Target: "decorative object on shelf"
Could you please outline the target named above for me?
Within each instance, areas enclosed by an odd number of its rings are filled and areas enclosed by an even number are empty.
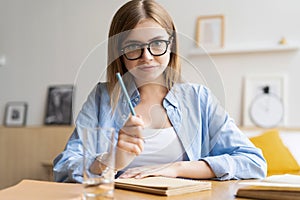
[[[4,125],[7,126],[15,127],[18,126],[25,126],[26,124],[26,120],[27,110],[28,106],[26,102],[8,102],[6,106],[5,114],[5,118]]]
[[[271,128],[284,125],[285,124],[284,101],[285,96],[284,95],[285,76],[281,75],[276,75],[272,76],[249,76],[245,78],[244,99],[243,122],[243,126],[257,126],[265,128]]]
[[[198,47],[203,46],[203,47],[208,49],[215,48],[220,48],[224,47],[224,16],[222,15],[213,15],[209,16],[200,16],[197,18],[196,31],[196,42]]]
[[[280,41],[279,42],[280,45],[286,45],[287,43],[287,41],[285,37],[282,37]]]
[[[46,114],[45,120],[45,124],[50,125],[71,125],[72,123],[72,100],[74,88],[73,85],[57,85],[55,86],[50,86],[48,89],[48,96]]]

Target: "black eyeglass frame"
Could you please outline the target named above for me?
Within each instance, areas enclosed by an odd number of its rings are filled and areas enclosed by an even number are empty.
[[[125,52],[124,53],[125,48],[126,48],[132,45],[132,44],[126,46],[121,49],[122,55],[124,55],[127,60],[136,60],[141,58],[144,52],[145,46],[147,46],[147,49],[149,53],[153,56],[161,56],[165,54],[166,53],[173,37],[172,36],[167,40],[154,40],[148,43],[138,44],[136,45],[140,47],[141,48],[137,48],[141,50],[140,52],[141,52],[139,56],[135,58],[128,58]],[[165,51],[159,54],[153,54],[151,51],[150,45],[156,42],[165,42],[166,46],[166,47]]]

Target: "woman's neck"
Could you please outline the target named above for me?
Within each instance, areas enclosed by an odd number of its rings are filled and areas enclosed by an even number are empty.
[[[165,97],[168,91],[166,87],[163,85],[155,83],[148,83],[150,84],[146,84],[138,88],[140,94],[142,99],[154,99],[154,98],[160,101]]]
[[[163,85],[155,83],[150,83],[142,86],[138,88],[140,94],[141,100],[140,102],[135,108],[136,113],[143,117],[144,124],[145,122],[145,127],[149,128],[153,128],[157,129],[171,127],[171,123],[168,118],[166,111],[163,106],[163,101],[166,95],[167,95],[168,89]]]
[[[140,94],[142,96],[156,96],[156,94],[161,95],[163,94],[164,96],[166,95],[168,91],[166,86],[165,83],[165,78],[162,76],[160,76],[156,79],[151,81],[135,80],[136,83]]]

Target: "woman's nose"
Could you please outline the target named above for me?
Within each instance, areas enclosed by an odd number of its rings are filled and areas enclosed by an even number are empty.
[[[151,54],[149,49],[146,47],[145,46],[142,54],[142,57],[140,58],[147,60],[149,60],[153,59],[153,55]]]

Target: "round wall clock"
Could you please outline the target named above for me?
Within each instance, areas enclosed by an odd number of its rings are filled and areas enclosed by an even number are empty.
[[[262,88],[262,93],[256,96],[253,100],[250,106],[249,112],[251,121],[256,125],[265,128],[271,128],[279,125],[283,118],[284,113],[284,109],[283,104],[281,100],[277,95],[270,93],[270,89],[269,86],[266,86]]]

